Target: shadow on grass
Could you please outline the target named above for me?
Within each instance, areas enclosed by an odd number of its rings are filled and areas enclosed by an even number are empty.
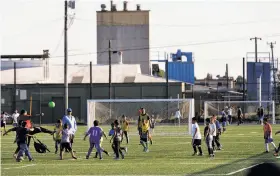
[[[198,172],[190,174],[187,175],[190,176],[197,176],[202,175],[200,176],[206,175],[210,176],[211,175],[215,176],[215,175],[219,176],[223,175],[242,176],[246,176],[251,167],[253,168],[255,166],[265,163],[275,163],[276,165],[277,161],[279,166],[280,166],[280,160],[271,155],[273,154],[271,153],[262,153],[257,155],[243,159],[238,160],[236,161],[221,165],[217,167],[208,169]],[[211,160],[209,158],[209,162],[214,161],[215,161],[215,159]],[[270,171],[266,172],[269,173],[269,172]]]

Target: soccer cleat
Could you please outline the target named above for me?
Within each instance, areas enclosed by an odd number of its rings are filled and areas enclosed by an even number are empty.
[[[148,153],[149,151],[149,149],[145,149],[147,150],[144,152]]]
[[[197,154],[195,151],[192,155],[192,156],[196,156]]]
[[[144,153],[146,150],[146,148],[144,148],[143,151]]]
[[[87,157],[86,155],[86,159],[89,159],[88,155]]]
[[[16,162],[22,162],[22,160],[18,159],[17,158]]]
[[[114,160],[119,160],[119,158],[115,157]]]
[[[72,158],[76,160],[77,160],[77,157],[73,156]]]
[[[15,154],[12,156],[16,159],[17,158],[17,154]]]
[[[199,153],[198,156],[203,156],[203,153]]]
[[[29,162],[34,162],[34,159],[29,159]]]
[[[269,151],[265,151],[264,153],[269,153]]]
[[[103,160],[103,158],[100,158],[100,160]]]
[[[279,154],[278,153],[274,153],[274,156],[279,156]]]

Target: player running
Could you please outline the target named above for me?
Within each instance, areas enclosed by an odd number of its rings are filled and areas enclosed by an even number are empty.
[[[149,120],[144,120],[142,123],[140,139],[140,142],[144,149],[142,150],[145,152],[149,152],[148,137],[149,139]]]
[[[192,144],[194,151],[194,152],[193,156],[198,155],[198,156],[202,156],[203,154],[201,147],[201,136],[200,129],[198,125],[196,117],[193,117],[192,120]],[[199,155],[197,152],[197,147],[199,151]]]
[[[54,129],[55,132],[53,136],[53,140],[55,141],[55,154],[57,154],[58,148],[59,144],[60,146],[62,134],[63,129],[62,124],[62,122],[59,118],[59,121],[58,119]]]
[[[103,150],[101,147],[101,145],[104,133],[102,129],[102,128],[99,127],[99,123],[96,119],[94,122],[94,126],[89,129],[84,138],[85,141],[88,135],[90,135],[89,139],[90,145],[90,147],[86,156],[86,159],[89,159],[89,157],[94,147],[95,148],[97,149],[96,159],[99,153],[99,159],[102,160],[102,152],[106,153],[108,156],[108,152]],[[105,136],[107,139],[106,135]]]
[[[127,120],[125,115],[122,115],[121,126],[122,132],[123,130],[123,135],[125,136],[127,144],[128,144],[129,140],[128,133],[129,128],[129,124]],[[124,139],[122,135],[122,141]]]
[[[276,153],[277,153],[277,149],[276,146],[273,141],[272,134],[272,128],[270,124],[268,123],[268,119],[266,118],[263,119],[264,124],[263,128],[264,132],[265,145],[265,149],[266,149],[265,153],[269,153],[269,145],[268,145],[269,143],[272,144],[273,148],[274,146],[275,152]]]
[[[138,128],[140,139],[140,143],[142,146],[141,141],[141,135],[142,129],[141,129],[143,125],[143,122],[146,120],[149,124],[150,127],[150,118],[148,114],[147,114],[145,109],[143,108],[142,108],[139,110],[140,114],[138,120]],[[149,139],[151,146],[153,143],[152,137],[150,133],[148,133],[148,141]]]
[[[73,159],[77,159],[73,152],[72,147],[70,142],[70,138],[72,134],[73,136],[73,131],[68,129],[68,126],[66,122],[63,126],[62,137],[60,147],[60,159],[63,160],[63,157],[64,149],[69,151],[70,152]]]
[[[113,139],[113,143],[112,147],[116,156],[115,157],[114,159],[117,160],[119,160],[119,156],[121,153],[122,159],[124,159],[124,155],[121,149],[120,145],[122,138],[122,131],[120,127],[119,128],[119,124],[118,120],[115,120],[114,123],[114,134],[111,139],[110,142],[110,144]]]
[[[215,143],[217,146],[217,150],[221,150],[222,145],[221,145],[219,140],[220,140],[221,131],[221,127],[219,121],[218,121],[216,116],[214,114],[212,117],[213,123],[215,123],[216,130],[214,131],[216,132],[213,136],[213,141],[212,143],[214,151],[216,150]]]

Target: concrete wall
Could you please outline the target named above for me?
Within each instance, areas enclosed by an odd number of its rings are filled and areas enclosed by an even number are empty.
[[[129,11],[127,12],[97,12],[97,52],[99,53],[97,56],[97,64],[108,64],[109,62],[108,50],[109,40],[111,40],[111,47],[113,51],[122,51],[122,60],[124,64],[140,64],[142,73],[145,74],[150,74],[150,67],[149,44],[149,11]],[[118,54],[112,54],[112,63],[118,63]]]
[[[32,115],[39,114],[41,110],[45,114],[41,121],[43,123],[54,123],[57,119],[61,118],[64,113],[64,92],[63,85],[59,84],[46,84],[38,85],[31,84],[29,85],[17,85],[18,90],[16,94],[17,101],[16,102],[16,106],[17,110],[26,109],[29,113],[30,109],[30,105],[32,104],[32,110],[31,109]],[[166,98],[166,88],[165,83],[141,83],[127,84],[123,83],[121,84],[113,84],[112,92],[112,98],[117,99],[155,99]],[[90,99],[90,88],[89,84],[69,84],[69,107],[73,108],[73,114],[80,120],[78,121],[86,122],[87,116],[87,99]],[[2,110],[12,114],[13,100],[13,85],[5,85],[1,86],[2,102],[1,106]],[[108,99],[108,84],[94,84],[92,90],[93,99]],[[169,97],[176,98],[178,94],[181,94],[181,83],[170,83],[169,92]],[[48,107],[48,102],[52,100],[56,103],[56,107],[52,109]],[[39,123],[41,119],[38,117],[33,117],[33,122]],[[32,95],[32,103],[31,102],[30,98]]]

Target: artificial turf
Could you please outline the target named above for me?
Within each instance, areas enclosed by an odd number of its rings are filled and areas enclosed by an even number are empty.
[[[65,154],[64,160],[59,160],[59,156],[54,154],[54,142],[52,138],[49,134],[40,134],[35,136],[46,144],[51,151],[50,153],[42,154],[36,153],[33,146],[33,141],[31,147],[31,153],[34,158],[35,162],[30,162],[26,159],[18,164],[13,157],[13,153],[17,146],[13,142],[16,135],[12,132],[8,135],[1,138],[1,171],[2,175],[10,176],[21,175],[231,175],[238,176],[245,175],[249,169],[243,169],[253,165],[268,162],[280,164],[280,160],[273,156],[272,147],[270,153],[264,153],[264,142],[262,128],[260,125],[244,125],[238,126],[234,125],[228,126],[227,131],[221,135],[221,142],[223,146],[223,150],[217,151],[214,159],[209,159],[204,141],[202,144],[204,156],[192,156],[193,152],[191,144],[191,136],[187,134],[187,125],[176,126],[170,125],[168,126],[156,126],[153,136],[154,143],[149,148],[149,153],[144,153],[141,145],[139,145],[139,137],[135,126],[130,127],[130,143],[123,142],[122,146],[128,146],[128,152],[123,160],[113,160],[111,145],[108,140],[104,139],[103,147],[111,153],[111,157],[104,154],[104,160],[93,159],[94,153],[88,161],[85,157],[89,146],[88,139],[84,142],[83,137],[86,130],[86,126],[79,126],[75,138],[74,149],[78,158],[77,160],[72,160],[70,154]],[[280,135],[273,137],[277,146],[280,141]],[[101,126],[105,132],[109,132],[109,126]],[[280,125],[274,125],[273,130],[280,130]],[[204,126],[200,126],[201,134]],[[54,128],[50,126],[44,126],[50,129]]]

